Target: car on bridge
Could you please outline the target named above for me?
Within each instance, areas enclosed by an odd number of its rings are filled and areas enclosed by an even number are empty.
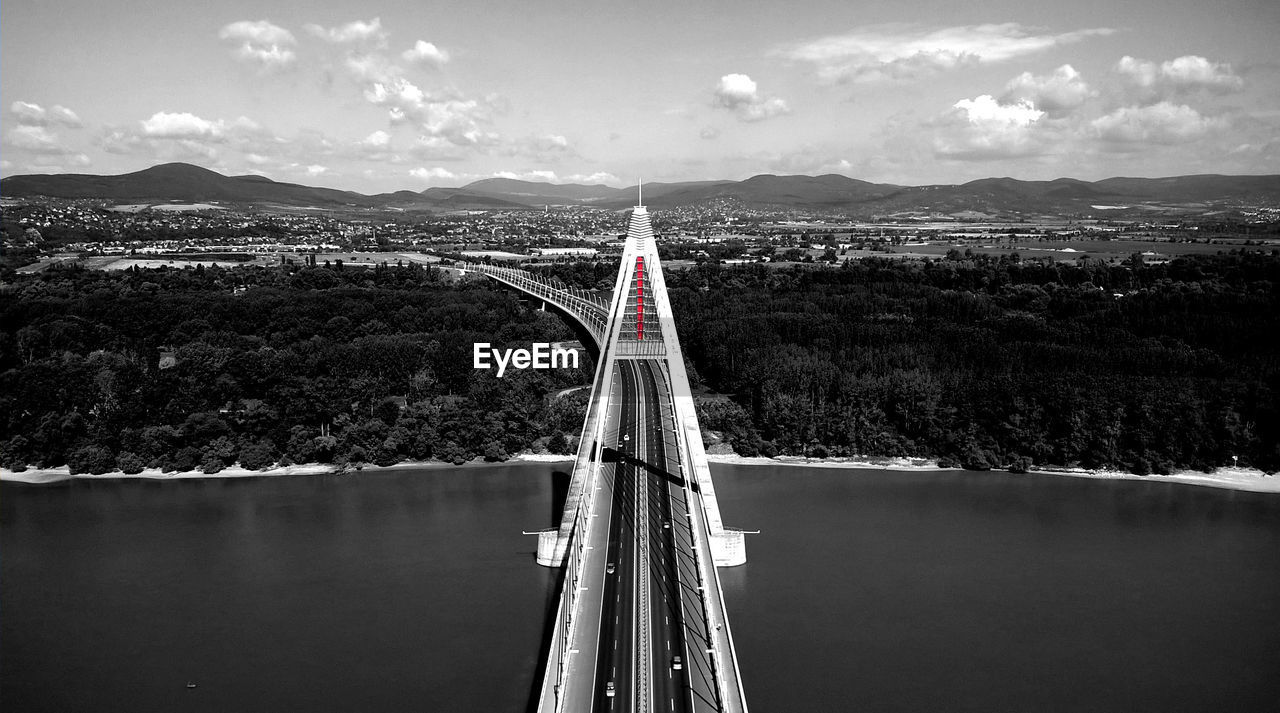
[[[675,655],[672,660],[672,668],[675,670],[681,670],[683,667],[682,657],[679,655]]]
[[[606,569],[606,574],[613,574],[616,569],[614,562],[608,562]]]
[[[614,697],[616,692],[615,685],[613,681],[608,681],[606,688],[606,695],[609,697]]]

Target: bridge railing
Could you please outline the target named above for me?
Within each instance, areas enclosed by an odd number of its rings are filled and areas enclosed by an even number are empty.
[[[582,289],[564,285],[528,271],[479,263],[465,263],[464,269],[473,270],[497,279],[527,293],[537,296],[562,308],[585,326],[592,334],[598,344],[602,344],[607,330],[608,306],[601,303],[601,298],[595,294]]]

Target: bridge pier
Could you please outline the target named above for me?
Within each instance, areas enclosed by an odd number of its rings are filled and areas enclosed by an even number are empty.
[[[559,541],[559,528],[550,528],[538,532],[538,537],[536,555],[537,564],[549,567],[559,567],[563,565],[567,549],[558,547]]]
[[[740,566],[746,563],[745,533],[741,530],[723,530],[717,533],[713,532],[710,539],[710,544],[713,562],[716,567]],[[537,532],[538,538],[536,553],[536,563],[542,566],[553,567],[563,566],[567,551],[568,541],[561,539],[559,528],[550,528]]]
[[[746,563],[746,553],[744,532],[740,530],[724,530],[720,532],[711,534],[710,543],[713,562],[716,567],[740,566]]]

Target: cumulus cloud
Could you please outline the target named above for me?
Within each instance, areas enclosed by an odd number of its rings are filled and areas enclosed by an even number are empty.
[[[392,150],[392,137],[387,131],[375,130],[364,138],[350,144],[343,153],[358,160],[398,163],[403,162],[404,158]]]
[[[775,55],[812,65],[821,79],[834,82],[908,79],[972,64],[1004,61],[1094,37],[1112,34],[1114,30],[1107,28],[1094,28],[1054,34],[1035,33],[1016,22],[953,27],[931,30],[924,30],[900,24],[870,26],[839,35],[830,36],[775,50]]]
[[[706,140],[714,140],[720,136],[721,132],[718,128],[709,126],[701,129],[699,133],[699,138]]]
[[[391,62],[383,55],[376,53],[350,53],[343,60],[343,66],[351,77],[360,82],[368,82],[388,84],[396,81],[402,75],[402,70]]]
[[[1044,153],[1045,147],[1036,131],[1038,123],[1046,113],[1038,109],[1028,99],[1020,99],[1012,103],[1001,103],[988,94],[976,98],[960,100],[932,124],[934,129],[933,146],[935,154],[942,157],[969,160],[985,160],[1034,155]]]
[[[306,167],[305,171],[308,176],[318,176],[327,172],[328,168],[322,165],[313,164]]]
[[[1015,105],[1021,102],[1028,102],[1037,109],[1053,116],[1062,116],[1070,113],[1096,94],[1070,64],[1060,66],[1049,76],[1036,76],[1027,71],[1011,80],[1006,86],[1004,94],[1000,98],[1000,104]]]
[[[54,105],[46,109],[37,104],[15,100],[10,106],[10,113],[14,115],[20,125],[33,126],[51,126],[56,125],[71,128],[78,128],[83,126],[82,120],[71,110],[59,105]]]
[[[368,135],[366,138],[360,141],[360,145],[372,148],[385,149],[389,147],[390,143],[390,136],[386,131],[377,130]]]
[[[409,170],[409,175],[415,178],[425,181],[450,180],[457,180],[456,174],[442,167],[434,167],[430,168],[420,167]]]
[[[611,184],[618,185],[622,182],[616,175],[606,172],[595,172],[590,174],[573,174],[566,176],[564,180],[571,183],[590,185],[603,184]]]
[[[421,40],[418,40],[412,48],[402,53],[402,58],[408,62],[438,67],[448,62],[450,58],[449,54],[432,43]]]
[[[1230,64],[1212,62],[1202,56],[1187,55],[1158,64],[1124,55],[1116,66],[1116,70],[1132,84],[1162,94],[1171,94],[1203,89],[1218,93],[1237,91],[1243,87],[1243,80],[1235,74]]]
[[[264,71],[278,70],[291,66],[296,60],[296,53],[290,48],[296,45],[296,40],[291,32],[266,20],[233,22],[223,27],[219,33],[219,39],[235,47],[234,54],[238,59],[257,66]]]
[[[406,77],[406,68],[386,51],[388,34],[378,18],[328,28],[313,24],[306,26],[307,32],[333,45],[339,53],[338,66],[354,81],[365,101],[386,111],[388,122],[393,126],[411,126],[419,132],[420,140],[405,153],[421,161],[452,160],[462,158],[457,148],[488,152],[502,144],[502,137],[489,129],[500,100],[469,98],[453,88],[423,87]],[[439,66],[449,60],[449,53],[431,43],[419,39],[413,47],[398,56],[407,62]],[[371,160],[403,161],[405,157],[385,151],[376,159],[378,147],[361,144],[355,146],[358,153]]]
[[[481,127],[489,122],[488,108],[475,99],[467,100],[430,94],[401,76],[389,82],[376,82],[369,86],[364,93],[366,100],[375,105],[385,107],[392,123],[411,123],[428,136],[440,137],[458,146],[493,146],[499,141],[498,135]]]
[[[569,143],[565,136],[559,135],[546,135],[535,138],[535,144],[539,149],[549,151],[565,151],[569,150]]]
[[[1153,105],[1124,107],[1092,121],[1091,126],[1097,137],[1106,142],[1119,145],[1152,144],[1176,144],[1194,141],[1225,126],[1225,120],[1204,116],[1191,107],[1163,101]]]
[[[4,134],[2,144],[15,154],[23,156],[29,169],[54,170],[64,170],[71,167],[82,167],[90,164],[90,158],[78,149],[64,144],[60,136],[51,130],[51,126],[78,127],[82,125],[79,119],[71,110],[58,106],[54,106],[46,110],[39,105],[18,101],[11,104],[10,111],[17,119],[19,123]]]
[[[467,157],[463,148],[442,137],[425,135],[420,135],[410,149],[410,153],[421,160],[442,161],[460,161]]]
[[[555,172],[550,170],[533,170],[518,173],[510,171],[493,172],[492,177],[528,181],[551,182],[558,182],[559,180]]]
[[[187,112],[170,112],[160,111],[148,118],[123,127],[107,127],[98,140],[105,151],[118,154],[135,154],[170,160],[198,159],[213,160],[219,157],[221,148],[228,147],[264,158],[288,148],[287,143],[247,117],[240,117],[232,121],[206,119]]]
[[[222,121],[209,121],[185,112],[180,113],[158,112],[149,118],[141,122],[141,132],[144,137],[160,139],[221,139],[224,129]]]
[[[33,153],[51,155],[67,155],[75,152],[61,143],[57,136],[43,126],[25,125],[19,125],[5,133],[5,144],[10,147]]]
[[[846,159],[832,157],[839,149],[829,145],[819,146],[806,144],[798,149],[780,154],[766,152],[754,160],[764,163],[770,172],[786,174],[824,175],[832,173],[846,175],[853,173],[853,165]]]
[[[74,153],[56,154],[40,153],[30,155],[21,164],[22,169],[28,172],[64,173],[73,169],[77,169],[92,165],[92,161],[88,155],[83,153]],[[7,162],[6,169],[16,166],[15,162]]]
[[[356,20],[337,27],[326,28],[317,24],[308,24],[304,28],[314,36],[334,44],[351,45],[379,48],[386,48],[388,33],[381,27],[380,18],[376,17],[369,21]]]
[[[746,74],[729,74],[722,76],[714,92],[714,106],[730,110],[742,121],[755,122],[790,113],[790,109],[783,99],[764,97],[759,93],[757,83]]]

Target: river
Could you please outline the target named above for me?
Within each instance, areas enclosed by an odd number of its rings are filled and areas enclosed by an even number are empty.
[[[1181,485],[987,473],[921,472],[714,465],[724,521],[762,533],[748,536],[748,565],[720,571],[749,703],[753,711],[1272,711],[1280,693],[1280,496]],[[534,538],[520,532],[549,526],[555,506],[551,474],[565,465],[516,464],[249,479],[73,481],[50,485],[0,484],[0,704],[8,711],[524,711],[535,683],[553,572],[533,564]]]

